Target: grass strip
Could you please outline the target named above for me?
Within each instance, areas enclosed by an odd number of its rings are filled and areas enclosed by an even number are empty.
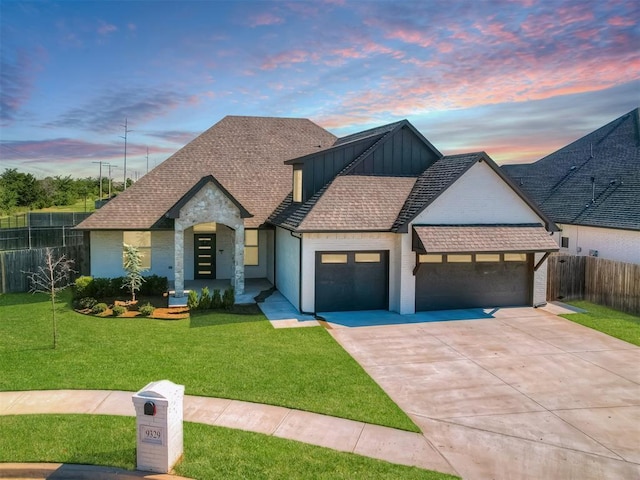
[[[151,381],[166,379],[186,386],[186,394],[236,399],[282,406],[413,431],[420,431],[388,396],[323,328],[274,329],[261,313],[235,314],[224,312],[197,314],[190,319],[169,321],[138,318],[98,318],[75,313],[66,305],[60,307],[57,314],[58,332],[58,348],[52,349],[51,307],[43,294],[0,294],[0,390],[99,389],[137,391]]]
[[[445,480],[459,478],[446,474],[393,464],[378,460],[261,434],[184,422],[184,459],[176,468],[176,474],[197,479],[244,479],[248,478],[271,479],[352,479],[356,478]],[[0,462],[47,462],[99,465],[135,470],[135,418],[92,415],[16,415],[0,417]]]
[[[629,314],[607,307],[595,304],[585,301],[572,301],[567,303],[587,311],[584,313],[576,313],[561,315],[562,317],[572,321],[607,334],[635,345],[640,346],[640,316]]]

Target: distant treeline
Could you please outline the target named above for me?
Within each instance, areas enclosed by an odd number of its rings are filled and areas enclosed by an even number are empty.
[[[100,193],[99,179],[91,177],[76,179],[69,176],[64,177],[60,176],[48,177],[38,180],[33,174],[20,172],[16,169],[5,169],[0,176],[0,214],[8,215],[20,208],[39,209],[57,206],[72,205],[80,200],[87,199],[92,201],[98,198]],[[116,194],[122,190],[122,182],[112,182],[111,191],[112,195]],[[102,181],[103,197],[108,195],[108,179],[103,177]],[[132,180],[127,179],[128,186]]]

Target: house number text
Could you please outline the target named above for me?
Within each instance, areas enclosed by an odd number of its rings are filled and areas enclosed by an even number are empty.
[[[147,443],[162,444],[163,434],[164,428],[145,425],[139,425],[140,431],[141,441]]]

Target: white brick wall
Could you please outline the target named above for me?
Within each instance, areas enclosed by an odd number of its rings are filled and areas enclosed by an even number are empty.
[[[534,272],[533,299],[533,304],[534,306],[546,303],[547,299],[546,295],[547,293],[547,260]],[[536,253],[534,256],[534,267],[544,255],[543,253]]]
[[[560,236],[569,237],[569,248],[561,248],[559,252],[574,255],[589,255],[591,250],[598,250],[598,257],[628,263],[640,264],[640,231],[622,230],[564,224],[558,224],[563,231],[555,234],[560,246]],[[579,246],[581,251],[577,252]]]
[[[123,231],[90,231],[91,264],[91,276],[110,278],[122,276],[126,274],[122,266],[123,260]],[[151,268],[143,273],[148,276],[154,274],[167,277],[169,280],[173,280],[173,232],[169,231],[154,231],[151,235]]]
[[[276,250],[276,287],[280,292],[295,308],[300,309],[299,300],[299,291],[300,286],[299,277],[300,267],[299,262],[300,240],[292,236],[288,230],[277,227],[275,236]]]
[[[473,165],[463,176],[444,192],[413,221],[414,224],[426,223],[435,224],[485,224],[508,223],[542,223],[541,219],[535,213],[484,161]]]

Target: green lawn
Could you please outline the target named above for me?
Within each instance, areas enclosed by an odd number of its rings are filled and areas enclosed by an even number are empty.
[[[171,321],[145,319],[97,318],[78,314],[63,305],[58,310],[58,349],[52,349],[51,314],[47,296],[40,294],[4,294],[0,299],[0,390],[69,389],[107,389],[137,391],[151,381],[166,379],[185,385],[187,394],[237,399],[283,406],[414,431],[420,431],[385,393],[323,328],[273,329],[262,314],[199,313],[190,319]]]
[[[640,346],[640,317],[635,315],[629,314],[585,301],[572,301],[567,303],[580,308],[586,310],[586,313],[577,313],[564,315],[560,315],[567,319],[636,345]]]
[[[184,423],[184,460],[176,468],[179,475],[202,480],[211,479],[371,479],[409,479],[444,480],[457,478],[450,475],[397,465],[369,458],[260,434],[190,423]],[[0,417],[0,462],[53,462],[102,465],[134,470],[136,461],[135,446],[135,418],[128,417],[74,415],[21,415]]]

